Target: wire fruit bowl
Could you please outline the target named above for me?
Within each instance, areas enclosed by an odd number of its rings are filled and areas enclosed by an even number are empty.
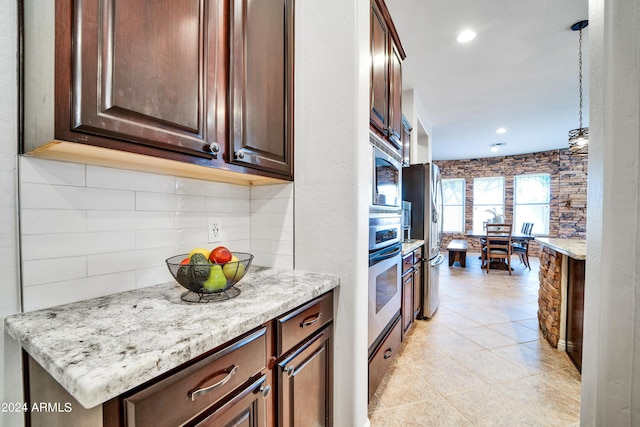
[[[240,290],[234,286],[246,273],[249,268],[254,257],[251,253],[233,252],[232,254],[236,259],[223,264],[210,263],[204,256],[193,256],[189,259],[189,254],[176,255],[167,259],[166,263],[172,275],[179,284],[189,291],[181,295],[182,300],[189,302],[199,302],[220,301],[236,297],[240,294]]]

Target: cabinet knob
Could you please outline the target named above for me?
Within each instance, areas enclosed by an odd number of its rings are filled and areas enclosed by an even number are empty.
[[[245,155],[244,151],[242,150],[238,150],[240,151],[235,152],[235,158],[240,160],[244,159]]]
[[[383,358],[386,359],[390,358],[392,356],[393,352],[394,351],[390,348],[384,352]]]
[[[288,377],[291,377],[293,374],[295,370],[295,367],[293,366],[289,366],[284,368],[284,372],[286,373]]]
[[[266,399],[269,395],[271,391],[271,386],[269,385],[262,385],[259,390],[260,391],[263,398]]]
[[[214,154],[218,154],[220,151],[220,146],[218,143],[214,142],[210,144],[209,144],[204,147],[206,151],[208,151]]]

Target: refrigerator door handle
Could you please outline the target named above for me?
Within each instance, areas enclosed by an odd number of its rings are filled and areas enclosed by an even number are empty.
[[[432,267],[436,267],[442,264],[444,260],[444,256],[441,254],[438,255],[438,256],[431,264]]]

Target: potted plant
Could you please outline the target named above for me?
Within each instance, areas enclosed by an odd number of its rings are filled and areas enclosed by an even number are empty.
[[[492,214],[492,218],[488,221],[489,223],[500,224],[504,223],[505,221],[505,216],[501,214],[499,214],[495,208],[490,208],[492,209],[487,209],[485,212]]]

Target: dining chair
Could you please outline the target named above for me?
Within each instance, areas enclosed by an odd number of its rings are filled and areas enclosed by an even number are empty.
[[[509,275],[511,275],[511,266],[510,262],[512,253],[512,224],[487,224],[486,233],[486,244],[482,251],[482,268],[486,267],[487,273],[489,275],[490,266],[492,259],[504,259],[507,265]]]
[[[529,241],[525,240],[526,241],[512,242],[512,253],[517,254],[522,264],[524,264],[525,268],[529,268],[531,271],[528,254]],[[522,229],[522,235],[531,235],[531,231],[534,223],[524,223]]]

